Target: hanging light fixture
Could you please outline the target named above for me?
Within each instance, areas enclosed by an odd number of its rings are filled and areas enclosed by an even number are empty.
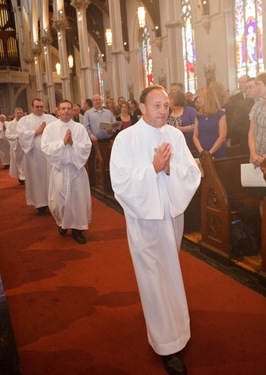
[[[108,46],[111,46],[112,44],[112,33],[111,29],[106,29],[106,33],[105,31],[106,37],[106,41]]]
[[[57,74],[60,75],[61,71],[61,66],[59,62],[57,64],[56,62],[56,66],[55,64]]]
[[[71,54],[68,56],[68,60],[69,68],[72,69],[74,65],[74,60],[72,55]]]
[[[138,9],[138,13],[139,27],[141,28],[145,27],[146,23],[145,18],[145,8],[143,6],[139,6]]]

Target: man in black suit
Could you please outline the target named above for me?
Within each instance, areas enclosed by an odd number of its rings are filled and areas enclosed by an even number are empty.
[[[242,75],[244,76],[239,77],[238,82],[240,92],[231,96],[228,102],[225,107],[226,117],[227,123],[228,133],[230,136],[231,130],[233,117],[236,104],[238,102],[246,98],[246,91],[248,79],[249,77],[246,75]]]
[[[231,140],[231,144],[235,145],[238,144],[240,145],[241,154],[249,154],[248,139],[248,135],[249,127],[250,123],[249,114],[256,100],[258,99],[257,94],[257,89],[255,81],[255,78],[249,78],[247,83],[246,94],[246,98],[236,102],[232,120],[230,132],[229,136]]]

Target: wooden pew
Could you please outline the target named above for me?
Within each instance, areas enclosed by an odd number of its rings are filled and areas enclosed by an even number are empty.
[[[94,174],[94,184],[95,189],[105,194],[113,194],[112,190],[111,185],[109,170],[109,166],[110,156],[113,140],[106,140],[106,142],[93,141],[93,154],[92,156],[93,160],[91,164],[91,168],[93,168],[92,174]]]
[[[266,197],[264,197],[263,207],[262,226],[262,262],[261,269],[259,275],[259,281],[262,285],[266,286]],[[262,162],[260,167],[264,176],[264,180],[266,181],[266,159]]]
[[[223,158],[214,160],[208,152],[204,151],[200,156],[200,160],[204,175],[201,185],[201,219],[202,239],[199,243],[200,251],[215,259],[222,264],[229,265],[233,263],[231,259],[232,241],[232,221],[240,218],[240,208],[248,208],[259,207],[259,201],[249,195],[247,188],[241,187],[240,170],[240,164],[249,162],[249,155],[241,155]]]

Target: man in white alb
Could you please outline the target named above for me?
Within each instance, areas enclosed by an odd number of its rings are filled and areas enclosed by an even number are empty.
[[[4,114],[0,114],[0,162],[4,167],[4,169],[8,169],[10,164],[10,146],[8,141],[6,137],[6,130],[9,123],[9,122],[6,121],[6,117]]]
[[[148,335],[148,340],[154,351],[162,357],[166,369],[169,374],[180,375],[186,375],[186,368],[178,353],[186,346],[190,336],[190,322],[186,298],[178,256],[183,232],[183,214],[199,185],[201,177],[200,171],[187,146],[183,134],[177,129],[165,124],[168,116],[169,108],[169,101],[168,96],[163,87],[155,85],[147,87],[141,94],[139,106],[143,116],[135,125],[124,130],[117,135],[113,145],[110,163],[110,170],[112,185],[116,198],[124,210],[127,226],[127,234],[130,251],[138,284]]]
[[[51,171],[49,187],[49,208],[59,228],[59,232],[62,236],[66,235],[68,227],[72,229],[72,234],[75,241],[80,244],[85,244],[86,240],[81,232],[87,229],[91,219],[91,201],[89,181],[87,172],[84,166],[89,156],[91,149],[91,142],[86,130],[83,125],[72,120],[73,113],[72,104],[69,100],[62,100],[58,105],[58,111],[60,119],[46,126],[42,136],[41,147],[44,154],[51,167]]]
[[[23,159],[24,153],[19,142],[18,132],[17,129],[17,125],[18,121],[22,118],[23,114],[23,108],[16,108],[14,112],[14,119],[10,122],[8,127],[6,131],[6,137],[10,145],[10,166],[9,173],[12,178],[17,178],[21,185],[25,185],[24,163]]]
[[[42,99],[37,98],[32,101],[32,112],[30,115],[24,116],[18,121],[17,128],[19,136],[19,140],[24,153],[24,167],[26,182],[26,203],[29,205],[34,205],[37,210],[39,215],[45,215],[48,204],[48,189],[50,170],[50,166],[41,150],[41,142],[42,134],[46,124],[53,122],[56,120],[54,116],[44,113],[44,105]]]

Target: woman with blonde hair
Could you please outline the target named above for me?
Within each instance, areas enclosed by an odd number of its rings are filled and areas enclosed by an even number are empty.
[[[115,117],[119,115],[120,112],[119,111],[116,105],[114,98],[110,97],[106,100],[106,108],[110,110],[113,114]]]
[[[220,82],[216,81],[212,81],[209,85],[214,91],[217,97],[217,101],[218,99],[220,109],[224,109],[228,101],[228,94],[226,90],[224,85]]]
[[[193,137],[194,143],[200,155],[203,150],[207,151],[216,158],[226,157],[226,148],[225,143],[227,131],[227,126],[225,112],[220,109],[220,103],[214,90],[210,86],[205,88],[202,88],[197,91],[197,104],[199,108],[199,112],[197,116],[196,115]]]

